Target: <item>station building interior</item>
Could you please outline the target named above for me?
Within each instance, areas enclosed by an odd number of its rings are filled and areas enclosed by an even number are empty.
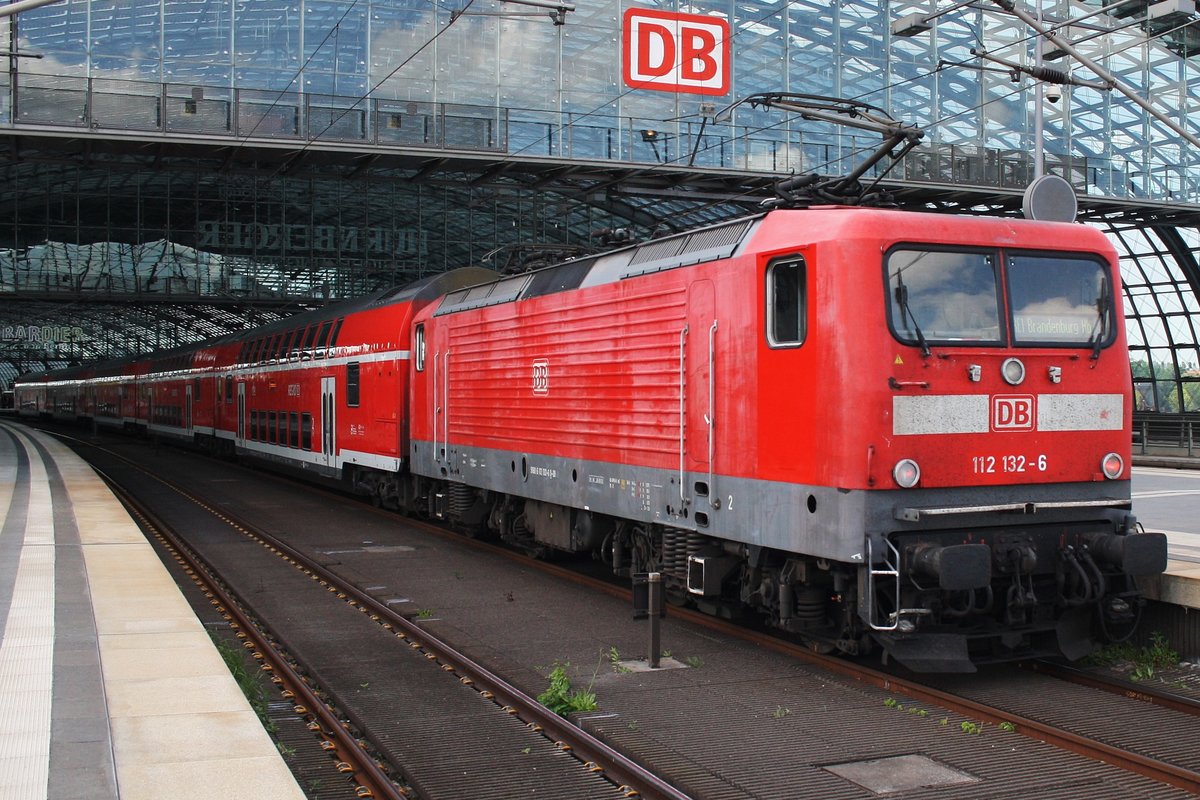
[[[691,3],[596,0],[58,0],[0,17],[8,70],[0,74],[0,210],[0,389],[22,373],[128,355],[210,337],[464,265],[515,270],[758,211],[776,182],[795,174],[844,175],[878,146],[879,135],[745,99],[790,93],[843,99],[876,108],[923,133],[920,144],[894,163],[877,163],[867,174],[900,208],[1019,216],[1026,187],[1041,174],[1058,175],[1075,189],[1079,222],[1103,229],[1119,252],[1137,412],[1200,412],[1200,145],[1200,17],[1195,0],[1005,0],[892,2],[888,0],[696,0]],[[640,39],[630,20],[664,13],[712,23],[717,34],[689,41],[692,69],[660,75],[650,33]]]

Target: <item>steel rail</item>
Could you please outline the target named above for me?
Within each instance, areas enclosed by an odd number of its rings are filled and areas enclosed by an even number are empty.
[[[769,634],[740,627],[708,614],[670,605],[667,612],[671,616],[784,655],[802,660],[814,666],[874,687],[904,695],[913,699],[933,703],[950,711],[993,724],[1010,723],[1023,735],[1094,760],[1108,763],[1135,774],[1200,794],[1200,772],[1128,751],[1024,716],[1008,712],[835,656],[818,653],[802,645],[780,639]],[[583,584],[616,597],[631,598],[631,590],[477,540],[462,537],[426,522],[407,519],[408,523],[475,548],[495,552],[525,565],[579,584]],[[1200,708],[1194,701],[1179,700],[1193,708]],[[1128,694],[1119,687],[1107,689],[1119,694]],[[1147,697],[1128,695],[1137,700],[1148,700]],[[394,513],[377,509],[378,513]]]
[[[1041,661],[1034,661],[1024,665],[1028,670],[1080,685],[1106,692],[1192,716],[1200,716],[1200,700],[1161,691],[1155,688],[1112,676],[1100,676],[1069,666]]]
[[[701,612],[669,606],[669,615],[706,628],[803,661],[847,678],[921,701],[932,703],[951,711],[996,725],[1010,723],[1023,735],[1095,760],[1111,764],[1125,770],[1160,782],[1200,794],[1200,772],[1135,753],[1020,715],[1008,712],[835,656],[820,654],[805,647],[767,634],[739,627]],[[574,575],[573,580],[596,584],[611,593],[616,587],[586,576]],[[572,577],[572,572],[555,567],[551,571],[564,577]],[[616,589],[624,595],[631,595],[627,590]]]
[[[818,653],[806,647],[757,631],[742,628],[701,612],[672,606],[668,608],[671,616],[805,662],[835,674],[916,700],[933,703],[953,712],[994,724],[1010,723],[1022,735],[1166,784],[1200,794],[1200,772],[1135,753],[1016,714],[1011,713],[838,657]],[[575,583],[586,585],[616,597],[631,598],[630,590],[481,541],[461,536],[427,522],[406,518],[406,523],[470,547],[488,551]],[[400,615],[353,587],[349,587],[363,602],[386,613],[389,619]],[[423,640],[433,639],[426,632],[401,617],[405,630],[411,629]],[[565,727],[576,733],[585,733],[559,718],[560,725],[543,727],[554,733]],[[470,661],[446,645],[446,663],[453,665],[455,658]],[[281,542],[279,547],[298,559],[304,559],[303,554]],[[513,686],[513,694],[503,695],[518,700],[526,696]],[[395,512],[363,506],[377,513],[395,517]],[[316,564],[316,569],[336,580],[336,576]],[[481,682],[492,674],[481,667]],[[685,796],[677,793],[660,796],[680,799]],[[660,797],[648,791],[643,796],[654,798]],[[602,757],[589,759],[603,765]],[[194,500],[185,490],[172,486]],[[576,749],[577,755],[583,756],[584,749]],[[603,749],[612,749],[595,740]],[[337,493],[346,503],[351,500]],[[263,538],[275,539],[263,533]]]
[[[409,797],[358,743],[323,699],[318,696],[303,678],[242,608],[239,599],[221,584],[211,566],[178,536],[171,527],[106,473],[93,466],[97,473],[132,514],[171,551],[188,576],[198,585],[239,636],[251,643],[264,662],[263,669],[279,679],[285,691],[290,691],[298,703],[294,709],[298,715],[312,717],[320,726],[320,733],[335,746],[333,752],[340,763],[349,765],[359,796],[395,800],[404,800]]]
[[[398,631],[397,635],[416,643],[442,663],[451,668],[467,683],[528,723],[585,764],[598,766],[614,784],[629,794],[650,800],[693,800],[690,796],[604,742],[548,709],[536,700],[446,643],[438,639],[372,596],[323,566],[296,548],[244,520],[236,519],[229,511],[216,509],[186,489],[119,454],[107,452],[151,477],[257,540],[307,574],[329,585]],[[323,707],[322,701],[307,701],[310,707]]]
[[[689,796],[631,759],[544,706],[522,691],[409,620],[369,594],[320,564],[296,548],[244,521],[238,521],[248,532],[274,548],[303,571],[333,586],[430,653],[481,692],[486,692],[499,705],[541,729],[542,733],[583,762],[597,765],[618,786],[649,800],[691,800]],[[185,490],[173,487],[191,499],[196,500]]]

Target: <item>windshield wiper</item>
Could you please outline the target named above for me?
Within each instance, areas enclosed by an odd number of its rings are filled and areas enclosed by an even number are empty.
[[[912,329],[916,336],[924,356],[928,358],[931,354],[930,348],[910,307],[908,300],[908,288],[904,283],[901,273],[896,271],[897,285],[895,289],[895,300],[902,313],[902,323],[906,320],[911,320]]]

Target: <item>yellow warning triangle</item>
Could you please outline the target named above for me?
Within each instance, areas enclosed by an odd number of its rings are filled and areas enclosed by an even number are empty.
[[[897,355],[894,362],[895,365],[903,365],[903,361],[900,355]]]

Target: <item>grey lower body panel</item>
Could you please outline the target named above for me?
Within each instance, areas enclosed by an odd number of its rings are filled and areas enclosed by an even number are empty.
[[[979,529],[1081,519],[1081,512],[1102,520],[1129,502],[1128,481],[908,490],[853,490],[725,476],[701,470],[658,469],[510,451],[439,445],[437,453],[429,440],[412,442],[412,469],[416,474],[645,523],[671,526],[723,539],[843,562],[863,563],[865,535],[881,537],[893,531],[972,528]],[[979,512],[962,515],[927,516],[914,523],[898,519],[898,509],[941,508],[984,504],[1031,505],[1032,511]],[[1090,508],[1047,508],[1043,505],[1068,502],[1100,503]]]

